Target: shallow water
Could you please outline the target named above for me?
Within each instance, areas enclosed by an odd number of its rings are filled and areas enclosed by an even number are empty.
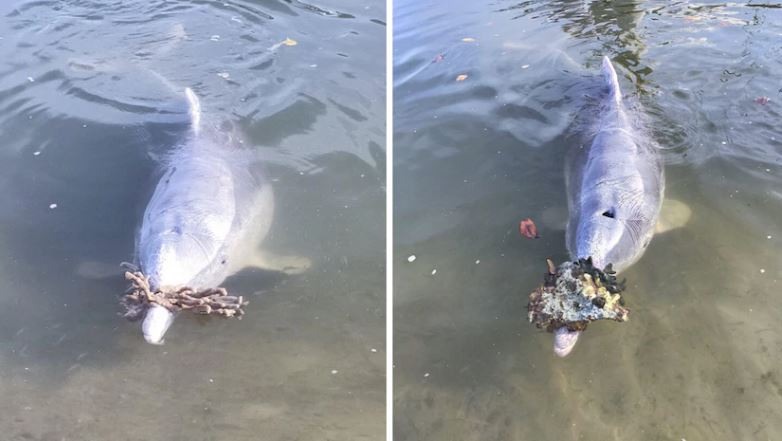
[[[779,439],[782,435],[782,309],[779,294],[782,199],[780,105],[782,10],[773,7],[656,2],[561,2],[421,3],[402,0],[395,2],[395,202],[395,432],[397,440],[506,439],[565,440],[688,440]],[[628,281],[629,323],[593,323],[568,358],[559,360],[552,352],[552,337],[526,323],[526,296],[542,279],[545,257],[566,260],[564,155],[580,107],[605,53],[615,61],[624,93],[638,101],[663,152],[667,178],[666,197],[684,202],[693,212],[687,226],[656,236],[642,260],[622,274]],[[519,236],[518,221],[528,216],[536,221],[542,237],[532,241]]]
[[[0,149],[0,355],[0,426],[4,439],[65,440],[224,440],[288,439],[381,439],[384,435],[384,244],[385,2],[199,1],[155,1],[58,1],[4,2],[0,8],[0,131],[4,143]],[[157,161],[188,131],[188,116],[182,88],[190,86],[199,94],[204,112],[238,126],[263,158],[276,195],[276,213],[265,250],[311,258],[313,268],[298,277],[249,269],[225,281],[228,290],[251,298],[242,321],[178,317],[161,347],[145,344],[138,325],[119,318],[118,296],[126,287],[117,264],[133,259],[135,230],[155,182]]]

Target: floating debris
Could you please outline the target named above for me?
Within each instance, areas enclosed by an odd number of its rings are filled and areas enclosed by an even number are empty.
[[[580,259],[576,262],[565,262],[556,268],[552,260],[547,259],[548,270],[544,277],[544,284],[529,294],[528,313],[529,321],[539,328],[552,332],[563,327],[571,331],[584,331],[590,322],[600,320],[611,320],[623,322],[628,319],[629,310],[624,307],[624,302],[620,294],[624,289],[624,281],[618,282],[610,263],[603,271],[593,266],[591,258],[587,259]]]
[[[470,37],[466,37],[461,40],[464,42],[474,42],[477,40],[474,38]]]
[[[54,203],[50,204],[49,207],[50,209],[54,209],[58,207],[58,204]]]
[[[441,62],[445,60],[445,54],[438,54],[432,61],[432,63],[437,63]]]
[[[294,46],[298,44],[299,43],[295,40],[288,38],[285,39],[285,40],[281,42],[283,45],[288,46]]]
[[[530,65],[528,64],[524,64],[526,65],[522,65],[521,68],[522,69],[526,69],[530,67]]]
[[[219,41],[220,39],[220,35],[212,35],[210,38],[211,41]]]
[[[526,218],[519,222],[519,230],[521,235],[527,238],[532,239],[536,239],[540,237],[538,231],[534,222],[530,218]]]
[[[250,303],[243,300],[243,296],[229,296],[225,288],[211,288],[198,291],[188,287],[165,291],[161,290],[152,291],[149,282],[149,278],[139,271],[132,272],[128,271],[124,273],[126,279],[132,282],[132,286],[121,299],[121,303],[125,310],[123,316],[129,320],[134,321],[143,318],[147,308],[152,304],[157,304],[173,312],[184,310],[189,310],[195,313],[206,315],[212,314],[224,316],[241,318],[244,313],[242,307]]]
[[[765,96],[761,96],[754,99],[754,102],[761,105],[765,105],[769,103],[770,102],[770,98]]]
[[[416,256],[414,255],[410,255],[407,259],[407,261],[411,263],[415,261],[416,260]]]
[[[227,80],[230,76],[231,75],[227,72],[221,72],[216,74],[222,78]]]
[[[459,82],[466,80],[468,77],[468,75],[466,74],[461,74],[456,77],[456,81]]]

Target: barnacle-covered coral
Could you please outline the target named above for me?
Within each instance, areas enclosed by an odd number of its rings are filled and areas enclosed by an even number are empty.
[[[528,314],[529,320],[539,328],[552,332],[559,328],[565,327],[571,331],[583,331],[590,322],[598,320],[613,320],[622,322],[627,320],[629,312],[623,305],[621,293],[624,289],[624,282],[618,282],[610,264],[603,271],[595,267],[590,259],[581,259],[576,262],[565,262],[556,268],[552,261],[547,259],[548,269],[543,285],[529,294]]]

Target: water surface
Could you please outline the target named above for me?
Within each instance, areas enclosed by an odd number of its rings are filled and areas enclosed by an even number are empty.
[[[782,11],[772,5],[561,1],[543,2],[414,2],[402,0],[395,2],[395,196],[395,433],[398,440],[628,440],[700,440],[779,439],[782,435],[782,308],[779,297],[782,196],[782,132],[779,128],[782,64]],[[629,323],[593,323],[567,359],[557,359],[552,352],[552,336],[526,323],[527,294],[542,281],[545,257],[566,260],[564,155],[582,103],[588,98],[603,54],[613,58],[624,93],[639,104],[662,151],[667,177],[666,197],[684,202],[693,212],[686,227],[656,236],[642,259],[622,275],[628,279]],[[528,216],[536,221],[542,237],[532,241],[519,236],[518,221]]]
[[[0,5],[0,126],[0,356],[0,426],[4,439],[63,440],[146,440],[381,439],[384,435],[384,120],[384,2],[215,1],[149,1],[14,1]],[[250,297],[244,320],[238,321],[179,316],[160,347],[145,344],[138,325],[119,318],[118,296],[126,287],[117,264],[133,259],[135,231],[155,183],[157,161],[189,131],[183,87],[191,87],[199,94],[204,112],[239,127],[264,160],[276,197],[275,219],[263,249],[310,258],[312,269],[296,277],[249,269],[225,281],[229,291]]]

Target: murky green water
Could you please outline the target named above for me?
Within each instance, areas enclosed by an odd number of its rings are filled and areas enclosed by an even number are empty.
[[[384,302],[384,246],[385,2],[212,1],[155,1],[68,1],[2,2],[0,18],[0,261],[0,430],[8,440],[134,440],[381,439],[384,435]],[[276,197],[276,212],[266,249],[309,257],[314,264],[306,274],[290,277],[250,269],[225,282],[230,291],[251,297],[244,321],[206,320],[183,316],[174,323],[163,347],[145,344],[138,325],[119,318],[118,295],[127,287],[116,266],[133,258],[135,231],[154,185],[156,162],[189,128],[181,89],[190,86],[199,93],[204,111],[238,125],[263,154]],[[279,44],[289,38],[297,45]]]
[[[606,2],[416,2],[400,0],[395,3],[395,431],[398,440],[700,440],[779,439],[782,435],[782,307],[779,301],[782,134],[779,126],[782,65],[782,10],[772,7],[726,4]],[[563,163],[567,136],[579,103],[604,54],[615,60],[624,92],[639,100],[664,151],[667,177],[666,196],[688,204],[693,214],[687,226],[655,237],[643,259],[623,274],[629,280],[630,322],[593,324],[566,360],[552,354],[552,337],[526,324],[526,294],[541,281],[546,255],[565,260],[566,201]],[[520,237],[517,222],[527,216],[537,221],[542,238],[534,241]]]

